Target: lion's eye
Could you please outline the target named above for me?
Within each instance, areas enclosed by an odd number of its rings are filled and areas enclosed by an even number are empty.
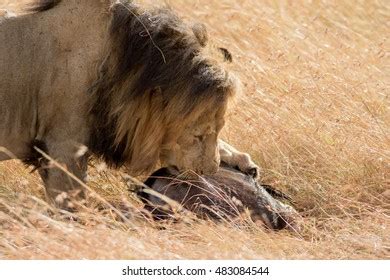
[[[205,138],[205,136],[203,135],[197,135],[199,136],[195,136],[195,137],[198,141],[203,142]]]

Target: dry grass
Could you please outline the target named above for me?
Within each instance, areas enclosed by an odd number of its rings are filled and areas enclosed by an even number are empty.
[[[190,20],[199,20],[206,23],[218,44],[229,47],[235,55],[235,70],[243,82],[243,91],[229,115],[229,121],[223,135],[225,139],[251,154],[264,169],[263,181],[274,185],[292,194],[305,220],[303,232],[298,236],[285,232],[267,232],[250,224],[214,224],[208,221],[189,220],[166,226],[164,230],[138,216],[140,205],[126,190],[118,172],[92,171],[90,187],[115,205],[126,203],[131,209],[130,223],[119,222],[112,211],[87,209],[79,213],[77,222],[43,204],[44,193],[40,179],[16,162],[7,162],[0,165],[0,258],[15,259],[87,258],[96,259],[254,259],[258,258],[297,259],[390,259],[390,177],[389,42],[386,37],[389,33],[390,6],[387,1],[321,1],[225,0],[213,1],[166,0],[169,4]],[[0,0],[3,5],[23,2]]]

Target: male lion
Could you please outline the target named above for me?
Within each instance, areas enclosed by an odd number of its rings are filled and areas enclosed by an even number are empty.
[[[132,175],[149,172],[160,162],[162,166],[175,166],[180,170],[192,169],[200,174],[216,173],[221,160],[237,166],[245,172],[256,174],[258,169],[247,154],[240,153],[226,143],[217,140],[220,131],[224,124],[224,116],[228,102],[236,92],[234,80],[223,68],[223,64],[231,60],[231,55],[226,49],[220,48],[220,60],[207,54],[207,33],[203,25],[187,26],[170,9],[156,9],[146,12],[133,3],[105,0],[42,0],[35,4],[30,14],[1,20],[0,28],[0,145],[12,153],[0,152],[0,161],[15,157],[38,168],[45,185],[49,200],[61,207],[67,207],[54,199],[60,194],[75,191],[83,196],[80,185],[59,169],[51,167],[40,155],[36,148],[44,151],[80,179],[85,181],[88,155],[94,155],[101,158],[114,167],[123,167]]]

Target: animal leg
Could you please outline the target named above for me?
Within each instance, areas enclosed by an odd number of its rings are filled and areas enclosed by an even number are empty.
[[[221,161],[231,167],[236,168],[242,172],[251,176],[256,179],[260,176],[260,168],[254,163],[249,154],[240,152],[236,149],[227,143],[221,140],[218,140],[218,144]]]
[[[47,196],[50,202],[57,207],[73,211],[72,200],[80,200],[85,198],[85,192],[81,184],[71,177],[70,174],[72,174],[81,181],[85,183],[86,181],[87,169],[87,163],[88,157],[86,153],[87,149],[86,147],[69,141],[70,142],[46,143],[47,151],[45,151],[55,163],[49,161],[45,159],[41,160],[42,164],[39,168],[39,172],[44,182]],[[60,165],[66,169],[66,172],[60,169],[56,164]]]

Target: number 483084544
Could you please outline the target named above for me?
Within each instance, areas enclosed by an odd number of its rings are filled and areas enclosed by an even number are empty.
[[[222,275],[269,275],[269,268],[267,267],[219,267],[215,270],[215,274]]]

